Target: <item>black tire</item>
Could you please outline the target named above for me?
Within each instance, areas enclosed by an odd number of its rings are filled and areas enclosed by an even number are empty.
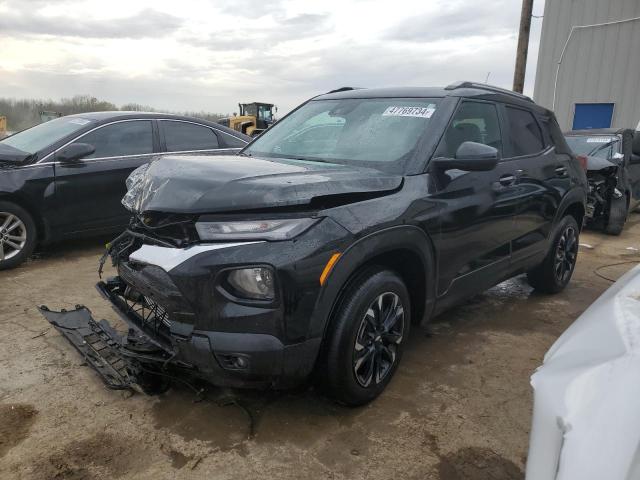
[[[25,261],[33,252],[35,248],[37,240],[37,231],[35,223],[32,217],[25,209],[14,203],[6,201],[0,201],[0,270],[13,268]],[[23,234],[25,238],[23,242],[19,242],[21,248],[15,248],[14,245],[17,245],[15,238],[22,237]],[[15,228],[16,222],[10,219],[17,219],[19,225]]]
[[[552,243],[549,252],[541,264],[527,273],[528,282],[536,291],[553,294],[562,291],[568,284],[574,271],[578,253],[580,231],[576,219],[572,216],[568,215],[561,220],[555,230]]]
[[[402,356],[404,341],[408,336],[411,320],[410,298],[405,284],[397,274],[382,267],[372,267],[361,272],[348,286],[339,305],[334,313],[321,360],[321,387],[330,397],[343,404],[351,406],[363,405],[375,399],[385,388],[395,373]]]
[[[623,230],[625,224],[628,216],[628,204],[626,196],[622,196],[618,198],[612,197],[610,203],[607,223],[604,230],[607,234],[619,236]]]

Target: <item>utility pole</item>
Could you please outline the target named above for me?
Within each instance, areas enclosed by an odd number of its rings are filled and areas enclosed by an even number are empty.
[[[534,0],[523,0],[517,50],[514,76],[513,89],[516,92],[522,93],[523,92],[526,69],[530,33],[533,5]]]

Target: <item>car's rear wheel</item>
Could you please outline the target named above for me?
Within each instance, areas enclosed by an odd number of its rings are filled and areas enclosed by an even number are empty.
[[[402,356],[404,342],[408,334],[410,325],[410,299],[406,286],[397,274],[380,266],[365,270],[356,277],[344,293],[343,299],[334,315],[331,330],[328,334],[322,373],[322,384],[329,395],[341,403],[353,406],[362,405],[376,398],[386,387],[395,373]]]
[[[612,235],[620,235],[623,230],[628,214],[628,204],[626,195],[623,195],[617,198],[612,197],[610,201],[609,211],[607,223],[605,227],[605,233]]]
[[[535,268],[528,272],[528,283],[538,291],[545,293],[557,293],[563,290],[569,282],[573,273],[577,259],[579,244],[579,228],[576,219],[572,216],[567,215],[563,218],[556,229],[550,249],[543,262]]]
[[[4,201],[0,201],[0,270],[12,268],[18,265],[28,258],[33,252],[36,242],[36,227],[32,217],[28,212],[21,207],[11,202]]]

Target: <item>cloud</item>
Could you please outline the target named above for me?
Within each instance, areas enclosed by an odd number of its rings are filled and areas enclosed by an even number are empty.
[[[415,42],[426,42],[459,38],[484,36],[489,37],[516,33],[520,24],[514,22],[514,16],[512,10],[520,10],[513,8],[516,3],[512,0],[496,2],[460,2],[443,5],[438,11],[425,13],[403,20],[388,30],[385,35],[386,39]]]
[[[223,13],[235,16],[240,16],[253,19],[269,15],[281,15],[284,11],[284,4],[282,0],[233,0],[235,1],[226,3],[220,10]]]
[[[387,0],[258,1],[245,0],[231,4],[226,2],[192,1],[187,9],[179,4],[152,0],[136,0],[137,13],[132,13],[126,0],[59,0],[65,5],[49,0],[0,0],[0,34],[5,48],[0,63],[0,92],[6,97],[57,98],[86,93],[120,105],[132,102],[172,111],[199,110],[227,113],[237,110],[237,103],[257,100],[277,103],[281,114],[310,97],[341,86],[442,86],[456,80],[483,81],[490,70],[492,83],[509,88],[511,84],[515,54],[515,34],[519,22],[520,4],[511,0],[449,0],[445,2],[409,0],[402,10]],[[532,54],[537,40],[534,23]],[[534,69],[527,71],[529,83],[533,78]]]
[[[37,10],[23,8],[19,10],[13,9],[0,16],[0,31],[3,36],[45,35],[61,37],[102,38],[114,39],[123,38],[133,39],[162,37],[176,30],[182,26],[183,20],[171,15],[151,9],[144,9],[131,16],[116,18],[88,18],[80,19],[69,17],[44,15]]]
[[[258,50],[262,52],[267,49],[279,45],[284,42],[304,39],[330,33],[332,29],[331,16],[325,13],[306,13],[279,19],[270,24],[249,25],[243,28],[220,29],[206,36],[185,35],[180,39],[190,45],[205,48],[211,51]]]

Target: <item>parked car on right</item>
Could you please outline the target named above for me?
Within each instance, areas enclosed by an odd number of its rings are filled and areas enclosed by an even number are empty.
[[[525,480],[602,480],[637,480],[640,476],[640,411],[637,407],[637,400],[640,395],[640,312],[638,296],[640,289],[640,266],[636,266],[599,297],[557,340],[546,354],[543,363],[532,376],[531,381],[534,392],[533,416]]]
[[[576,130],[565,133],[567,143],[576,154],[586,157],[587,173],[589,184],[589,193],[587,202],[586,221],[592,225],[602,227],[607,234],[618,235],[622,232],[629,212],[638,206],[640,199],[640,133],[631,129],[591,129],[589,130]]]

